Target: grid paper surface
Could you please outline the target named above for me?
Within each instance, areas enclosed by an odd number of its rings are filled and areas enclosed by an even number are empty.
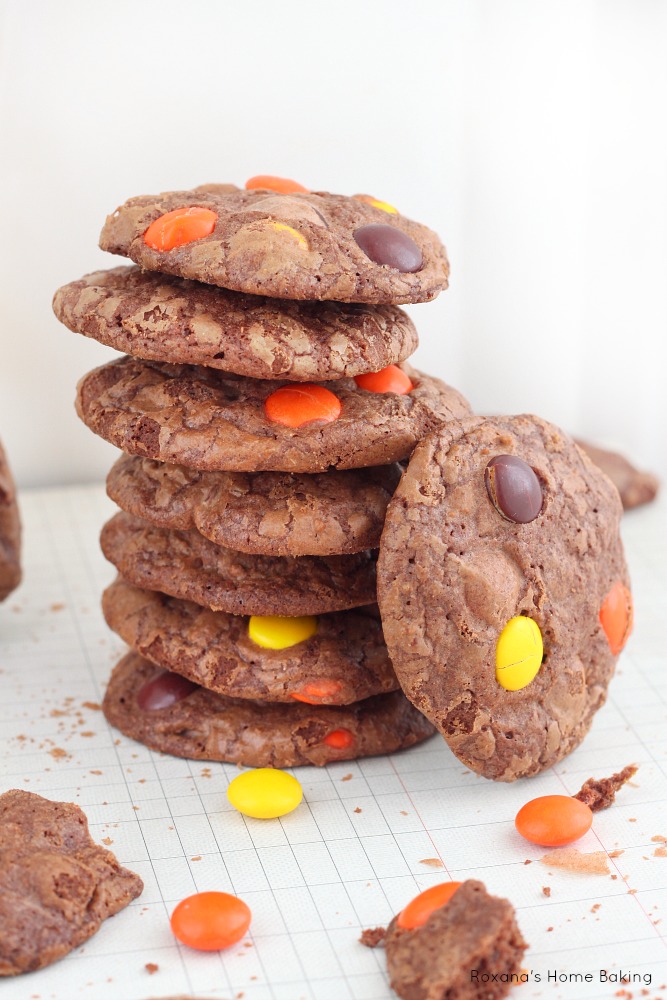
[[[175,995],[250,1000],[389,1000],[383,949],[367,949],[357,942],[362,929],[386,924],[418,891],[445,879],[481,878],[490,892],[511,898],[529,948],[523,962],[531,977],[511,994],[523,998],[636,997],[667,998],[667,852],[658,837],[667,837],[667,679],[664,630],[667,605],[667,501],[625,515],[623,528],[636,606],[636,629],[612,682],[609,698],[583,745],[556,767],[535,778],[508,785],[489,782],[468,772],[437,737],[398,755],[294,771],[304,788],[304,802],[292,815],[269,821],[246,819],[232,809],[224,792],[237,767],[167,757],[150,751],[110,729],[98,708],[110,670],[126,647],[105,627],[99,594],[115,575],[97,546],[100,526],[115,510],[100,486],[27,491],[20,498],[24,531],[24,583],[0,608],[0,792],[15,787],[79,804],[88,816],[91,834],[145,880],[144,893],[75,952],[45,970],[0,982],[0,1000],[73,1000],[144,1000]],[[588,776],[603,777],[633,761],[640,768],[611,809],[595,815],[593,829],[576,845],[581,851],[612,851],[609,875],[574,874],[538,863],[545,851],[522,840],[513,827],[516,810],[532,796],[575,792]],[[182,897],[211,888],[236,893],[250,905],[254,916],[247,939],[223,953],[198,953],[178,944],[171,935],[168,916]],[[601,970],[636,977],[629,982],[600,981]],[[567,976],[566,982],[548,981],[549,972]],[[572,979],[591,972],[591,984]]]

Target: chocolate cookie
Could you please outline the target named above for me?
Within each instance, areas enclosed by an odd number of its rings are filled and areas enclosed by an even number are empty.
[[[19,513],[14,483],[1,442],[0,444],[0,601],[5,599],[18,585],[21,579],[20,554],[21,531]]]
[[[388,509],[378,564],[378,597],[389,652],[401,686],[411,700],[439,728],[453,751],[467,766],[489,778],[506,781],[536,773],[554,764],[581,742],[597,709],[603,704],[616,659],[632,624],[631,599],[619,531],[620,502],[616,490],[571,440],[553,426],[536,417],[476,418],[446,426],[418,445]]]
[[[403,303],[429,301],[448,285],[449,266],[445,250],[435,233],[397,213],[391,206],[323,192],[292,192],[285,194],[264,190],[245,190],[223,193],[201,188],[132,198],[109,216],[100,236],[100,248],[129,257],[145,269],[160,271],[247,293],[287,299],[335,300],[340,302]]]
[[[312,615],[362,606],[375,602],[375,553],[367,551],[353,555],[322,557],[278,557],[241,553],[215,545],[195,530],[180,531],[161,528],[121,511],[102,528],[100,542],[105,556],[130,583],[142,588],[160,591],[214,610],[243,615],[278,615],[289,616]]]
[[[651,501],[656,497],[659,487],[659,479],[651,473],[640,471],[621,454],[598,447],[577,439],[577,444],[583,449],[595,465],[603,471],[611,480],[619,491],[623,508],[627,510]]]
[[[9,790],[0,797],[0,976],[10,976],[43,968],[70,952],[95,934],[104,920],[124,908],[142,892],[143,884],[139,876],[120,866],[112,852],[96,845],[89,835],[86,816],[75,804],[52,801],[22,790]]]
[[[102,605],[107,624],[140,654],[162,668],[176,672],[213,691],[231,697],[277,702],[344,705],[400,687],[390,663],[378,618],[362,612],[348,611],[298,619],[248,618],[215,611],[153,591],[139,589],[119,578],[104,592]],[[284,632],[292,625],[297,628],[293,636]]]
[[[508,900],[489,895],[480,881],[468,880],[461,884],[448,901],[434,910],[423,924],[413,927],[401,927],[404,911],[389,924],[384,941],[391,986],[402,1000],[441,1000],[497,1000],[507,995],[514,986],[521,983],[521,961],[527,946],[516,921],[514,908]]]
[[[202,472],[149,459],[122,456],[111,469],[107,479],[107,493],[124,510],[164,527],[186,530],[194,527],[213,542],[240,551],[282,556],[351,554],[378,546],[387,505],[400,479],[401,469],[398,464],[355,470],[335,470],[320,474],[217,472]]]
[[[202,365],[251,377],[266,379],[286,378],[294,381],[333,380],[378,370],[409,357],[418,347],[417,333],[408,315],[396,306],[330,303],[294,302],[238,293],[133,267],[119,267],[112,270],[95,272],[56,291],[53,304],[57,318],[73,331],[91,337],[123,353],[150,360]]]
[[[353,379],[341,379],[335,383],[335,392],[322,384],[282,383],[245,378],[201,367],[169,365],[123,358],[92,371],[78,383],[77,411],[88,427],[123,451],[207,471],[255,471],[324,472],[331,466],[343,469],[389,464],[408,456],[419,439],[441,423],[469,414],[469,406],[458,392],[438,380],[403,367],[413,387],[405,393],[367,391],[358,387]]]
[[[324,765],[330,762],[395,752],[422,741],[432,734],[433,728],[399,691],[376,696],[345,707],[274,704],[227,698],[192,684],[179,675],[157,671],[153,664],[133,652],[122,659],[113,672],[103,701],[103,710],[109,722],[128,736],[155,750],[186,758],[224,761],[255,767],[271,766],[281,768],[299,765]]]

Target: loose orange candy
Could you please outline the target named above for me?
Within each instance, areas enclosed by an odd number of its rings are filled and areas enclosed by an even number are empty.
[[[386,393],[391,392],[399,394],[407,394],[414,388],[412,382],[402,369],[395,365],[390,365],[377,372],[355,376],[355,381],[358,387],[367,391],[378,393]]]
[[[156,251],[168,251],[182,245],[202,239],[213,231],[218,217],[216,213],[209,209],[197,206],[191,206],[173,210],[161,216],[150,225],[144,234],[144,243]]]
[[[577,799],[567,795],[547,795],[530,800],[518,812],[515,819],[516,829],[523,837],[533,843],[545,846],[564,846],[577,840],[585,834],[591,827],[593,815],[589,806]]]
[[[271,190],[280,193],[292,193],[296,192],[309,193],[309,189],[294,180],[268,175],[257,175],[246,181],[245,188],[249,190],[260,189]]]
[[[308,683],[302,686],[300,691],[291,693],[291,697],[298,701],[313,705],[320,704],[329,700],[335,696],[340,690],[341,686],[340,682],[328,679],[324,679],[317,682]]]
[[[457,881],[453,881],[435,885],[422,892],[409,903],[399,914],[397,918],[397,925],[404,929],[413,929],[423,926],[434,911],[445,905],[451,898],[462,883]]]
[[[284,386],[272,393],[265,401],[265,412],[269,420],[293,428],[312,422],[332,422],[338,418],[342,408],[340,400],[333,392],[319,385],[305,383]]]
[[[177,939],[192,948],[205,951],[217,951],[228,947],[239,941],[246,933],[251,921],[251,910],[240,898],[224,892],[209,891],[195,894],[184,899],[177,905],[171,916],[171,929]]]
[[[342,728],[331,732],[321,741],[333,749],[346,749],[352,746],[354,742],[354,736],[349,730]]]
[[[630,592],[621,582],[617,581],[606,596],[599,613],[601,625],[607,637],[612,654],[616,655],[621,652],[630,634],[633,623],[633,604]]]

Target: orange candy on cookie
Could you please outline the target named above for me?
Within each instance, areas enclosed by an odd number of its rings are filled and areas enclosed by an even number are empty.
[[[180,246],[199,240],[212,233],[218,218],[217,214],[209,209],[197,206],[189,206],[171,211],[161,216],[150,225],[144,234],[144,243],[156,251],[168,251]]]
[[[342,408],[340,400],[333,392],[316,384],[305,383],[297,385],[286,385],[272,393],[265,401],[265,410],[267,418],[272,422],[293,428],[299,427],[309,423],[318,422],[328,423],[336,420],[340,415]]]
[[[621,582],[617,580],[607,595],[600,610],[600,622],[608,641],[612,654],[616,655],[623,649],[632,629],[633,621],[633,606],[632,597],[629,591]]]
[[[424,925],[433,912],[440,908],[448,902],[462,883],[457,881],[452,881],[435,885],[422,892],[409,903],[399,914],[397,918],[397,925],[404,929],[415,929]]]
[[[338,681],[325,679],[315,682],[306,683],[298,692],[292,692],[291,697],[298,701],[308,704],[314,705],[326,703],[340,691],[341,685]]]
[[[324,738],[322,742],[333,749],[348,749],[354,744],[354,736],[349,730],[342,728],[331,732]]]
[[[390,365],[377,372],[355,376],[355,381],[358,387],[366,391],[378,393],[386,393],[407,394],[414,388],[412,382],[404,371],[396,365]]]
[[[294,180],[268,175],[257,175],[247,180],[244,187],[248,190],[262,189],[274,191],[280,193],[293,193],[298,192],[305,193],[309,193],[309,189]]]

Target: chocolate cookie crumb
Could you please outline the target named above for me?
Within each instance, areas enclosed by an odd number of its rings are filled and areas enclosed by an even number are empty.
[[[543,886],[542,889],[543,895],[547,897],[551,897],[551,888],[548,886]]]
[[[583,853],[574,848],[559,848],[552,851],[540,859],[542,863],[552,867],[561,868],[569,871],[593,874],[609,874],[609,869],[606,852],[602,851],[587,853]]]
[[[638,766],[633,764],[627,766],[620,771],[607,778],[599,779],[589,778],[578,792],[573,797],[586,804],[594,812],[600,811],[609,807],[614,801],[616,792],[637,772]]]
[[[360,943],[369,948],[374,948],[379,946],[383,946],[386,934],[386,928],[380,927],[376,927],[363,930],[359,939]]]

